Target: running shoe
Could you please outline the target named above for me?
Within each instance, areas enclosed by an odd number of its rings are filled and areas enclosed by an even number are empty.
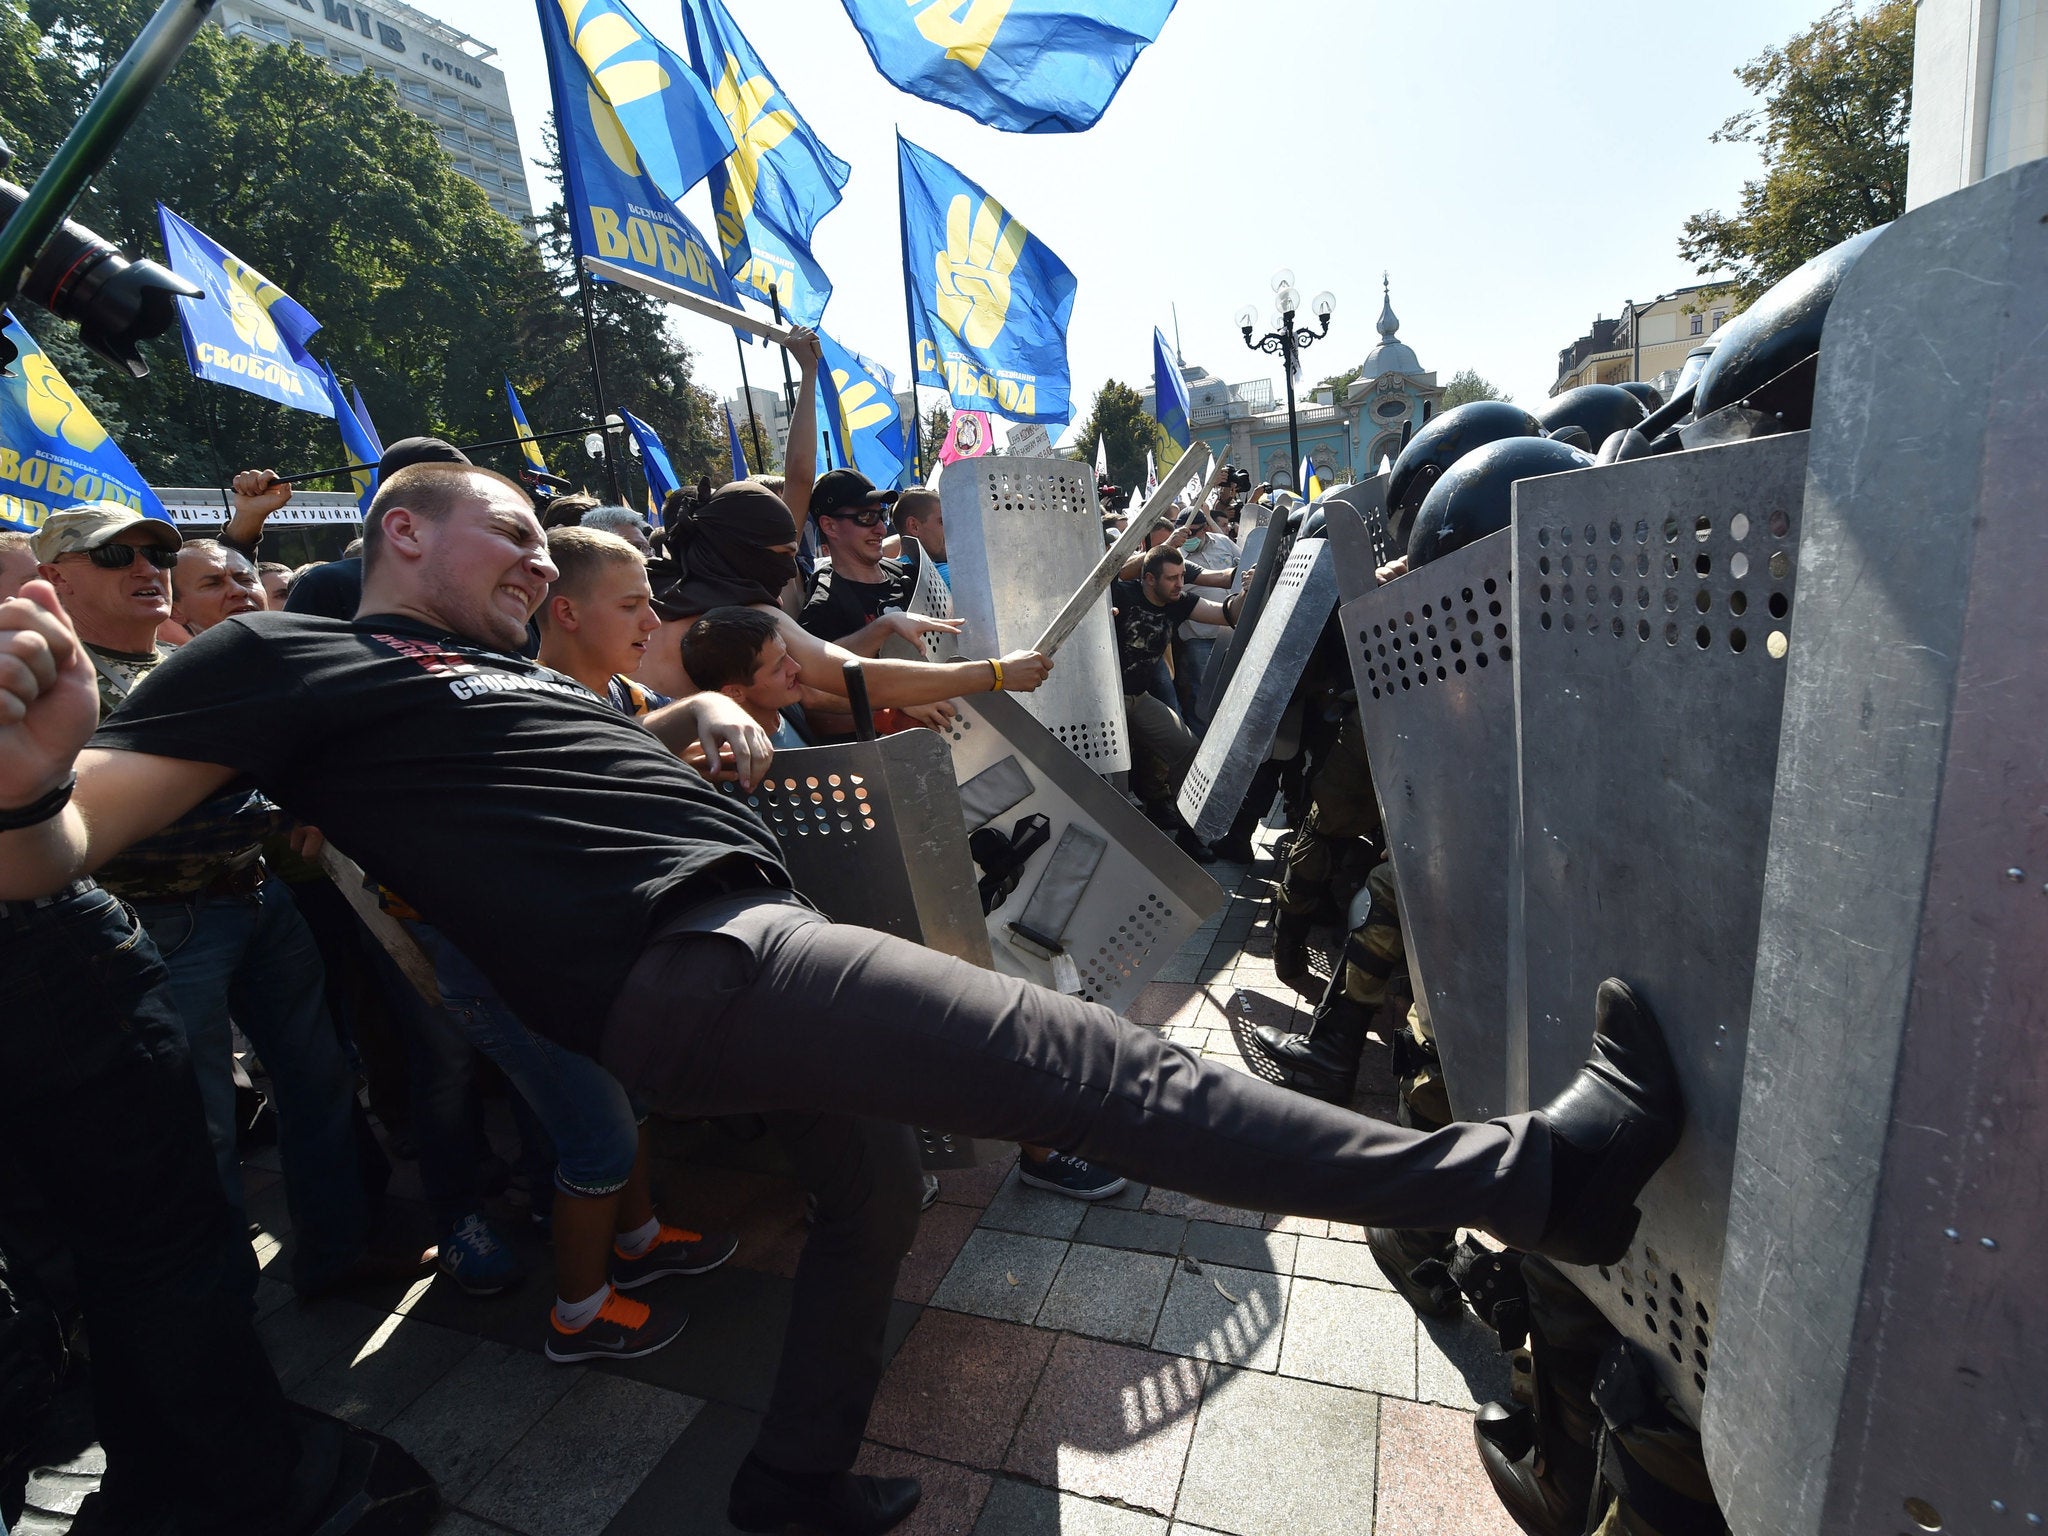
[[[666,1276],[703,1274],[723,1264],[736,1251],[737,1239],[731,1234],[704,1234],[664,1223],[647,1249],[637,1256],[626,1255],[614,1244],[611,1283],[620,1291],[638,1288]]]
[[[680,1307],[645,1303],[622,1296],[614,1289],[605,1299],[595,1317],[580,1329],[566,1329],[551,1308],[545,1355],[556,1363],[572,1363],[600,1359],[629,1359],[649,1355],[672,1343],[688,1323],[688,1313]]]
[[[524,1278],[525,1268],[480,1214],[473,1213],[463,1218],[440,1244],[436,1266],[466,1293],[478,1296],[497,1295],[519,1284]]]
[[[1112,1197],[1124,1189],[1128,1182],[1125,1178],[1077,1157],[1054,1151],[1042,1163],[1035,1163],[1027,1157],[1019,1159],[1019,1177],[1024,1184],[1084,1201],[1094,1201]]]

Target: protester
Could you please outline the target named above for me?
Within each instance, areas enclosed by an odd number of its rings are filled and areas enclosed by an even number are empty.
[[[915,588],[915,572],[904,561],[885,558],[881,552],[888,533],[888,509],[896,501],[896,492],[879,490],[854,469],[834,469],[819,479],[809,499],[828,561],[815,572],[798,623],[821,639],[838,642],[857,654],[871,657],[897,627],[883,621],[883,615],[909,612]]]
[[[596,529],[616,535],[631,545],[644,557],[651,555],[652,551],[649,541],[650,526],[642,516],[628,507],[614,506],[599,506],[586,511],[580,519],[580,526]]]
[[[1200,862],[1214,862],[1215,855],[1182,820],[1174,804],[1196,750],[1195,738],[1177,714],[1154,693],[1158,669],[1176,625],[1189,619],[1232,628],[1244,601],[1241,592],[1221,603],[1201,598],[1183,588],[1185,565],[1180,549],[1164,544],[1141,557],[1139,581],[1119,579],[1111,587],[1111,602],[1129,735],[1134,755],[1133,785],[1154,823],[1173,830],[1180,847]]]
[[[1211,510],[1196,509],[1183,519],[1176,531],[1177,545],[1185,561],[1185,582],[1191,586],[1229,588],[1237,574],[1240,558],[1239,546],[1221,530],[1235,504],[1235,489],[1227,484],[1216,491],[1217,503]],[[1196,695],[1217,641],[1227,636],[1229,627],[1191,618],[1183,621],[1176,630],[1175,679],[1184,721],[1192,717]]]
[[[246,774],[353,847],[372,874],[409,894],[490,977],[523,1021],[570,1051],[598,1054],[621,1081],[666,1115],[764,1114],[818,1198],[818,1223],[797,1270],[785,1354],[755,1447],[737,1475],[727,1517],[750,1532],[807,1522],[840,1531],[885,1529],[917,1502],[916,1483],[851,1474],[882,1368],[895,1274],[915,1225],[921,1189],[913,1124],[1045,1141],[1216,1203],[1373,1225],[1476,1229],[1572,1264],[1619,1262],[1634,1234],[1633,1201],[1677,1141],[1683,1113],[1674,1071],[1651,1019],[1619,981],[1600,987],[1593,1062],[1543,1110],[1424,1134],[1374,1121],[1204,1060],[1100,1007],[869,930],[827,922],[792,897],[772,833],[740,798],[717,791],[660,744],[696,740],[713,769],[754,785],[771,752],[761,727],[724,694],[704,691],[632,723],[576,683],[513,654],[555,573],[527,498],[513,481],[481,469],[420,464],[382,482],[368,522],[363,620],[246,616],[225,621],[170,658],[97,735],[90,663],[45,584],[0,608],[0,704],[0,902],[44,896]]]
[[[191,1056],[223,1192],[238,1217],[242,1210],[231,1027],[237,1025],[253,1044],[272,1081],[287,1199],[293,1221],[292,1283],[305,1295],[416,1270],[417,1262],[373,1256],[368,1251],[371,1221],[354,1121],[354,1083],[326,1008],[319,952],[282,882],[269,877],[260,849],[283,820],[275,805],[246,787],[224,786],[153,836],[137,841],[100,871],[100,884],[134,911],[169,967],[169,988]],[[179,558],[180,536],[175,526],[102,501],[52,514],[33,542],[43,576],[55,587],[96,675],[98,713],[109,716],[163,659],[153,635],[171,612],[167,575]],[[257,1270],[245,1239],[233,1258],[240,1286],[253,1295]]]
[[[30,534],[12,531],[0,531],[0,602],[16,596],[24,582],[36,578],[38,562],[31,548]]]
[[[582,492],[573,492],[549,498],[542,506],[542,520],[544,529],[551,532],[554,528],[580,526],[583,515],[601,505],[598,497]]]
[[[255,566],[266,595],[265,607],[272,611],[282,611],[295,574],[292,567],[276,561],[261,561]]]
[[[188,639],[234,614],[264,610],[269,604],[256,566],[243,554],[213,539],[193,539],[183,542],[172,576],[171,619]]]
[[[539,614],[541,664],[585,682],[625,714],[642,717],[671,700],[644,687],[632,679],[645,659],[650,638],[662,624],[653,608],[644,555],[625,539],[587,524],[548,532],[548,554],[560,571]]]
[[[937,491],[922,487],[915,487],[900,494],[894,510],[896,524],[902,536],[914,539],[929,559],[940,578],[949,581],[949,575],[942,505]]]
[[[362,558],[353,544],[340,560],[300,573],[288,597],[285,611],[346,620],[354,617],[362,591]],[[255,558],[255,543],[237,541],[249,538],[251,528],[259,538],[262,519],[289,502],[292,489],[268,470],[249,470],[235,476],[236,516],[222,539]],[[467,458],[451,444],[437,438],[415,437],[392,443],[378,463],[380,480],[407,466],[418,463],[468,463]]]
[[[794,718],[803,698],[799,664],[791,657],[778,617],[759,608],[722,607],[700,616],[684,634],[681,657],[691,679],[703,689],[720,691],[735,701],[768,733],[771,745],[778,750],[808,745]]]

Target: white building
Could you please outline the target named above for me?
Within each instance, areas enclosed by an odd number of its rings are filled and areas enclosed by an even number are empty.
[[[295,41],[345,74],[369,71],[394,84],[400,103],[428,122],[454,160],[455,171],[483,188],[494,208],[517,222],[533,218],[524,162],[503,73],[488,62],[497,50],[397,0],[222,0],[214,17],[231,36],[287,46]]]

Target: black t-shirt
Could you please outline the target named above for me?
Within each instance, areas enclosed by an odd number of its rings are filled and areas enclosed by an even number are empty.
[[[744,854],[787,885],[773,834],[743,803],[720,793],[643,728],[577,682],[538,664],[393,615],[341,621],[262,612],[220,622],[161,664],[99,729],[94,746],[231,766],[406,899],[478,966],[529,1027],[582,1053],[595,1055],[607,1013],[637,957],[663,895],[718,861]]]
[[[878,582],[855,581],[829,567],[818,569],[798,622],[806,630],[824,641],[838,641],[858,631],[886,612],[909,612],[916,588],[915,566],[908,562],[886,558],[879,563],[883,579]]]
[[[1151,683],[1154,665],[1164,653],[1178,624],[1190,617],[1202,599],[1185,589],[1173,602],[1163,607],[1148,602],[1142,580],[1121,580],[1112,584],[1111,602],[1116,612],[1114,623],[1124,690],[1129,694],[1145,694]]]

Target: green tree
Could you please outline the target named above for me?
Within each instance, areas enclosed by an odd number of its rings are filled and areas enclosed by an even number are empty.
[[[921,441],[925,476],[929,478],[938,462],[938,455],[945,443],[951,427],[950,411],[945,401],[935,405],[924,420]]]
[[[1758,145],[1765,175],[1744,185],[1739,211],[1731,217],[1711,209],[1688,218],[1678,242],[1680,254],[1706,276],[1725,274],[1744,305],[1808,259],[1864,230],[1894,219],[1904,210],[1915,16],[1913,0],[1884,0],[1860,17],[1845,0],[1781,48],[1768,49],[1735,73],[1763,103],[1729,118],[1711,139]]]
[[[1075,445],[1076,457],[1091,465],[1096,461],[1098,444],[1106,442],[1110,481],[1126,489],[1143,487],[1146,455],[1149,450],[1162,470],[1177,456],[1163,427],[1144,408],[1140,392],[1112,378],[1098,391],[1092,410]]]
[[[1473,369],[1465,368],[1454,374],[1446,385],[1439,409],[1446,410],[1472,401],[1489,400],[1507,400],[1512,398]]]
[[[1325,390],[1331,391],[1333,400],[1339,403],[1343,402],[1350,384],[1357,380],[1363,372],[1362,365],[1354,365],[1340,373],[1327,377],[1318,382],[1310,392],[1311,397],[1316,393]]]
[[[595,419],[583,330],[559,207],[530,239],[459,175],[428,125],[400,105],[390,85],[366,73],[346,77],[300,49],[256,44],[203,27],[75,214],[134,255],[160,250],[154,204],[160,199],[276,282],[324,323],[312,347],[362,392],[387,440],[430,432],[462,444],[509,435],[501,380],[512,377],[539,432]],[[300,470],[341,461],[339,437],[330,420],[189,377],[175,333],[148,345],[153,373],[138,384],[66,347],[70,328],[35,310],[24,317],[76,387],[127,420],[122,446],[156,484],[215,484],[250,464]],[[21,138],[14,179],[28,181],[152,10],[149,0],[29,0],[29,19],[39,25],[28,90],[7,79],[7,123]],[[668,332],[662,308],[630,290],[599,288],[594,307],[611,403],[633,410],[660,431],[679,469],[693,479],[725,453],[706,396],[692,384],[689,353]],[[22,53],[19,0],[0,0],[0,63]],[[586,459],[549,444],[550,459],[573,478],[600,479]],[[510,450],[483,460],[513,469]]]

